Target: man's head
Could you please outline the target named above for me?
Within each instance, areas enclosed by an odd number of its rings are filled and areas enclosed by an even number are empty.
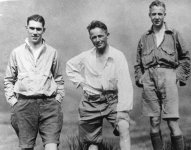
[[[102,53],[103,51],[104,53],[104,51],[107,46],[107,38],[109,34],[107,28],[107,27],[104,23],[100,21],[95,20],[93,21],[89,24],[87,28],[89,33],[90,39],[95,47],[96,47],[96,49]]]
[[[151,21],[154,27],[159,28],[161,28],[164,22],[164,19],[166,15],[166,8],[164,3],[158,0],[156,0],[152,2],[149,7],[149,16],[151,19]]]
[[[42,41],[42,35],[45,31],[45,21],[43,17],[37,14],[33,15],[27,18],[27,23],[26,30],[27,28],[28,38],[30,43],[36,45],[41,43]]]

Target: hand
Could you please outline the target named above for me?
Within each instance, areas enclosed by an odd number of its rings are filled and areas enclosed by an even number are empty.
[[[86,84],[82,82],[78,85],[83,89]]]
[[[16,106],[18,103],[18,101],[16,101],[11,107],[13,110],[14,111]]]
[[[138,81],[141,86],[143,84],[142,79],[141,77]]]
[[[12,108],[15,104],[16,105],[17,102],[18,104],[18,100],[16,96],[12,97],[10,105],[11,105]]]
[[[55,98],[60,104],[62,100],[62,98],[60,94],[59,94],[57,94]]]

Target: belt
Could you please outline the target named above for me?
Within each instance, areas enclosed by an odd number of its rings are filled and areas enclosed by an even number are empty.
[[[28,96],[20,94],[17,94],[17,98],[28,99],[42,99],[49,98],[53,98],[56,96],[54,95],[49,96],[43,95],[34,95]]]
[[[174,69],[174,67],[168,65],[160,64],[157,64],[153,65],[146,69],[153,68],[161,68]]]
[[[101,95],[113,94],[117,94],[119,92],[116,90],[103,90],[102,92],[101,90]]]
[[[115,95],[119,92],[115,90],[103,90],[103,92],[102,90],[100,94],[93,94],[95,95],[88,94],[85,90],[84,93],[84,97],[85,95],[88,99],[95,100],[101,98],[102,99],[106,99],[104,97],[110,94],[115,94]]]

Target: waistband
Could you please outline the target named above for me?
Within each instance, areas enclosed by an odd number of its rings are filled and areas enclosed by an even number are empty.
[[[173,69],[177,68],[169,65],[161,64],[154,64],[156,65],[152,65],[147,68],[144,69],[146,70],[151,68],[155,68],[153,69],[157,68],[156,69],[159,68]]]
[[[84,92],[84,96],[85,96],[89,99],[93,100],[102,99],[100,100],[106,99],[104,98],[108,95],[112,95],[110,94],[115,95],[117,95],[118,91],[114,90],[103,90],[103,92],[102,90],[100,94],[92,94],[94,95],[88,94],[85,90]]]
[[[49,96],[43,95],[36,95],[32,96],[34,95],[28,96],[20,94],[17,94],[17,98],[26,99],[40,99],[53,98],[56,96],[54,95]]]

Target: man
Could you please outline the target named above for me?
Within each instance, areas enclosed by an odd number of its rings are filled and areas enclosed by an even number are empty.
[[[25,43],[15,49],[11,53],[4,80],[5,90],[5,95],[8,102],[11,105],[12,109],[11,123],[16,132],[19,139],[19,145],[22,150],[33,150],[38,131],[42,139],[45,149],[46,150],[56,150],[59,143],[60,133],[62,128],[63,120],[63,114],[61,108],[61,102],[64,97],[64,83],[59,66],[58,59],[58,55],[56,50],[50,46],[46,44],[42,36],[45,31],[45,21],[43,17],[37,14],[29,17],[28,16],[26,30],[28,34],[28,38],[26,38]]]
[[[102,140],[102,127],[103,119],[105,118],[111,123],[114,128],[114,134],[120,136],[120,144],[121,150],[130,150],[129,121],[129,117],[128,112],[132,109],[133,103],[133,90],[131,81],[127,62],[123,53],[108,44],[107,40],[109,35],[106,25],[100,21],[92,21],[88,27],[89,36],[94,46],[93,48],[78,55],[74,57],[67,62],[66,68],[66,72],[72,82],[73,81],[77,87],[81,87],[84,92],[83,98],[80,104],[79,109],[80,118],[79,129],[80,137],[84,142],[89,144],[89,150],[97,150],[99,144]]]
[[[166,8],[164,3],[158,0],[154,0],[150,5],[149,10],[150,10],[149,14],[152,24],[152,28],[142,36],[139,42],[137,50],[137,63],[135,66],[135,78],[137,86],[143,87],[143,99],[142,103],[143,107],[143,114],[150,117],[150,131],[151,139],[154,150],[163,150],[163,145],[162,138],[160,128],[161,118],[167,121],[168,126],[170,130],[171,139],[172,145],[175,150],[184,150],[184,143],[182,133],[179,127],[178,118],[179,120],[179,104],[177,84],[184,85],[189,76],[190,72],[190,58],[189,53],[186,48],[185,44],[180,34],[176,30],[168,28],[164,20],[166,13]]]

